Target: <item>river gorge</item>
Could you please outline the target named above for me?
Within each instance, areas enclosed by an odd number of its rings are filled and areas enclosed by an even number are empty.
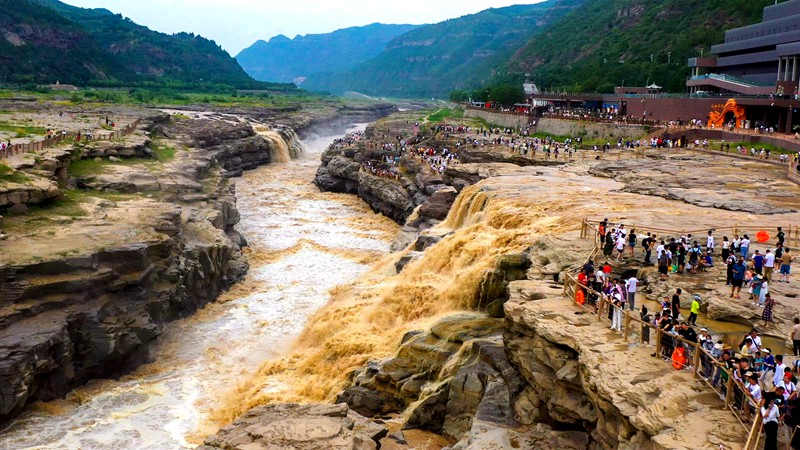
[[[244,174],[237,182],[238,205],[242,218],[237,229],[246,236],[250,246],[245,251],[251,266],[246,279],[193,317],[170,324],[151,351],[153,362],[118,380],[95,380],[69,394],[66,399],[34,404],[29,411],[6,425],[0,435],[0,448],[17,449],[161,449],[192,448],[217,429],[209,420],[228,392],[247,379],[263,362],[283,355],[314,312],[328,302],[330,288],[350,282],[366,270],[369,263],[388,251],[389,243],[396,233],[398,225],[372,212],[354,196],[321,193],[311,184],[321,153],[336,136],[311,136],[304,141],[306,152],[301,159],[264,166]]]

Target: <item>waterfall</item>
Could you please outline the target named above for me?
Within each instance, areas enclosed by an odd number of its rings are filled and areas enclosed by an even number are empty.
[[[302,157],[304,150],[303,145],[299,140],[293,130],[284,128],[277,131],[269,127],[262,125],[254,125],[253,128],[255,132],[269,143],[271,160],[274,163],[287,163],[294,159]]]

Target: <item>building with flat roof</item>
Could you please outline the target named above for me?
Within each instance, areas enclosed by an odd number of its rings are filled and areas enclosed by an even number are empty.
[[[687,84],[690,93],[702,93],[752,95],[796,95],[798,91],[800,48],[800,0],[790,0],[764,8],[763,18],[762,22],[730,30],[725,33],[725,39],[723,43],[711,47],[712,56],[689,59],[688,64],[693,73]]]

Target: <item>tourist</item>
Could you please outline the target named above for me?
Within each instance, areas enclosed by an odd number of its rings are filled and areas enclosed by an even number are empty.
[[[695,330],[689,326],[688,322],[682,322],[678,330],[678,334],[687,341],[693,343],[698,344],[698,336]]]
[[[722,247],[722,261],[726,261],[730,255],[730,247],[731,245],[729,241],[727,236],[723,236]]]
[[[752,258],[754,270],[759,275],[763,274],[763,270],[765,259],[761,254],[759,250],[755,250],[755,252]]]
[[[633,311],[635,307],[635,299],[637,288],[639,281],[635,276],[631,276],[625,283],[626,290],[627,296],[627,300],[628,306],[630,311]]]
[[[738,234],[734,236],[734,239],[731,246],[732,250],[732,251],[735,255],[739,255],[741,252],[741,240]]]
[[[674,350],[671,355],[671,358],[673,366],[676,370],[681,370],[687,367],[688,359],[686,355],[686,351],[682,342],[679,341],[676,345]]]
[[[611,330],[622,331],[622,320],[623,312],[625,304],[620,293],[615,291],[612,295],[613,300],[612,301],[613,316],[612,321]]]
[[[750,241],[748,235],[744,234],[740,242],[740,253],[747,261],[749,251]]]
[[[783,232],[782,227],[778,227],[776,236],[778,241],[777,242],[778,245],[779,243],[782,247],[785,243],[785,233]]]
[[[672,313],[673,318],[675,321],[679,320],[680,314],[680,308],[681,304],[680,297],[682,293],[682,289],[678,288],[675,293],[672,297],[671,301]]]
[[[762,315],[762,319],[764,322],[764,326],[772,326],[773,322],[773,313],[774,307],[776,303],[769,293],[766,293],[765,300],[763,305],[764,309]]]
[[[617,253],[617,261],[621,261],[624,253],[624,249],[626,244],[625,235],[619,230],[615,242],[615,246]]]
[[[763,371],[761,379],[762,383],[766,381],[770,376],[774,377],[776,365],[775,357],[772,353],[771,349],[767,348],[762,350],[765,356],[762,361],[763,367]]]
[[[691,311],[687,322],[696,327],[697,318],[700,311],[700,295],[695,295],[692,302],[691,307]]]
[[[671,262],[665,249],[663,249],[663,240],[662,243],[662,249],[659,253],[658,260],[658,271],[660,275],[660,279],[663,281],[668,279],[668,269],[670,262]]]
[[[642,244],[643,250],[645,254],[644,261],[644,265],[651,265],[651,260],[652,252],[655,241],[650,232],[646,235],[648,236],[643,239]]]
[[[744,379],[746,383],[745,387],[749,393],[752,400],[745,402],[744,414],[749,421],[751,409],[756,407],[756,405],[760,405],[762,401],[762,390],[758,382],[758,376],[752,372],[747,372]]]
[[[713,254],[714,252],[715,244],[715,240],[713,234],[713,230],[709,230],[708,233],[707,240],[707,244],[706,248],[708,253]]]
[[[603,240],[604,243],[603,248],[603,255],[607,258],[612,256],[615,244],[611,231],[608,231],[605,236]]]
[[[637,244],[637,237],[635,233],[635,229],[632,229],[628,237],[628,244],[630,251],[630,256],[635,259],[635,248]]]
[[[736,257],[733,255],[728,255],[725,260],[726,268],[726,286],[731,286],[733,279],[733,267],[736,263]]]
[[[776,257],[771,251],[772,250],[767,249],[764,258],[764,275],[766,280],[772,282],[772,275]]]
[[[744,257],[740,256],[738,262],[732,266],[732,283],[731,298],[740,298],[740,292],[742,287],[744,283],[746,268],[744,261]]]
[[[794,260],[793,256],[788,254],[790,253],[788,248],[784,250],[780,260],[780,276],[779,282],[784,282],[789,283],[789,279],[791,272],[791,265]]]
[[[760,403],[762,404],[761,412],[763,419],[763,425],[765,436],[764,450],[777,450],[778,448],[777,438],[780,415],[779,410],[773,397]]]
[[[707,381],[712,377],[713,371],[712,358],[715,360],[721,356],[721,351],[717,350],[714,342],[712,336],[705,332],[704,334],[705,327],[701,331],[700,345],[703,351],[701,354],[701,362],[703,369],[702,375]]]
[[[689,250],[689,262],[690,266],[688,267],[690,273],[697,273],[697,267],[700,263],[700,244],[698,244],[696,240],[694,242]],[[678,264],[680,267],[680,257],[678,260]],[[684,246],[681,244],[678,251]]]

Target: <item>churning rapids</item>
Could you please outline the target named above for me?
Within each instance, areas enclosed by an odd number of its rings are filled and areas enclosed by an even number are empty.
[[[397,228],[386,219],[375,215],[354,196],[321,193],[311,184],[323,150],[336,136],[324,136],[305,140],[307,151],[304,159],[262,167],[237,180],[238,204],[243,220],[238,227],[252,246],[246,250],[251,266],[247,279],[195,316],[169,325],[150,353],[153,361],[120,380],[99,380],[74,391],[64,400],[35,405],[0,432],[0,449],[161,449],[194,448],[220,425],[208,422],[215,408],[225,403],[225,396],[269,359],[283,356],[304,327],[308,317],[328,302],[330,289],[340,284],[351,282],[368,269],[369,263],[386,253]]]

